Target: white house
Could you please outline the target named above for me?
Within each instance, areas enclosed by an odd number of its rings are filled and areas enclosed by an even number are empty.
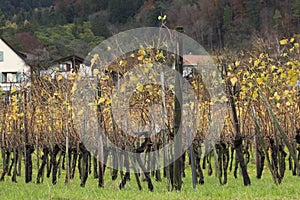
[[[54,77],[60,74],[65,78],[67,78],[72,74],[70,73],[76,72],[83,73],[84,69],[86,69],[85,65],[83,64],[84,60],[84,59],[75,55],[69,55],[71,56],[64,57],[60,59],[53,61],[50,66],[47,70],[42,70],[40,73],[41,76],[46,75],[50,75],[51,77],[52,78],[56,78]]]
[[[198,69],[204,70],[213,63],[213,57],[212,57],[208,55],[198,55],[186,54],[188,55],[183,55],[183,75],[184,77],[189,76],[192,72],[192,70],[197,68]]]
[[[24,60],[27,56],[13,49],[4,39],[0,38],[0,87],[3,92],[6,92],[11,90],[11,89],[16,87],[18,89],[30,83],[30,66],[26,64],[25,60]]]

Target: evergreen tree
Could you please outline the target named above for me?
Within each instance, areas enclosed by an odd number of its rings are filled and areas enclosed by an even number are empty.
[[[110,13],[110,21],[113,23],[126,23],[129,17],[133,17],[141,6],[143,5],[143,1],[141,0],[138,1],[134,0],[110,0],[108,5],[108,9]]]
[[[273,18],[273,27],[278,33],[282,27],[281,24],[282,20],[282,16],[279,10],[277,9],[276,8]]]
[[[223,23],[223,29],[225,32],[232,28],[232,22],[233,18],[232,9],[229,5],[226,5],[224,8]]]
[[[259,0],[247,0],[246,3],[247,15],[249,23],[249,25],[255,29],[255,30],[259,30],[260,26],[260,16],[259,18],[260,9]]]
[[[111,34],[108,27],[109,25],[108,21],[108,17],[107,13],[103,12],[99,12],[101,13],[98,13],[90,19],[91,24],[91,28],[93,32],[96,36],[102,36],[106,38],[110,36]]]
[[[295,31],[300,32],[300,0],[294,0],[294,2],[292,4],[292,14],[293,22],[295,25],[297,30]]]
[[[5,17],[3,11],[2,13],[2,9],[0,9],[0,27],[3,27],[5,24]]]

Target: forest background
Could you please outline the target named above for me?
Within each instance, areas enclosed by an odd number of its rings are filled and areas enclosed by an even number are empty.
[[[251,48],[258,38],[262,39],[271,44],[276,43],[282,38],[288,38],[300,32],[300,0],[155,0],[55,0],[1,0],[0,13],[0,36],[5,39],[16,49],[24,52],[37,54],[42,53],[44,58],[48,61],[72,54],[84,57],[93,48],[102,41],[112,35],[122,31],[138,27],[160,26],[161,21],[157,20],[159,15],[167,15],[166,25],[171,28],[182,25],[186,34],[201,44],[210,53],[226,49],[232,51],[238,51]]]

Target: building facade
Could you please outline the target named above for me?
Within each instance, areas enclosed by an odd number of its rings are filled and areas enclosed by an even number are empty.
[[[2,92],[7,92],[11,90],[12,88],[16,88],[19,89],[29,84],[31,79],[30,78],[30,72],[31,74],[30,66],[26,64],[25,60],[26,56],[26,55],[19,52],[13,49],[4,39],[0,38],[0,88]]]

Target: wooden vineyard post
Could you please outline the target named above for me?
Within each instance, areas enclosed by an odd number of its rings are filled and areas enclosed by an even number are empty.
[[[32,181],[32,156],[33,150],[34,150],[29,141],[29,134],[28,127],[27,112],[28,105],[27,104],[27,92],[25,89],[23,92],[24,108],[23,106],[24,110],[25,113],[23,118],[24,132],[24,139],[25,149],[24,155],[25,159],[25,183],[28,183]]]
[[[98,135],[98,155],[99,173],[99,177],[98,187],[103,188],[104,186],[104,163],[103,165],[104,159],[103,146],[102,131],[101,126],[102,122],[101,111],[101,106],[99,103],[97,106],[97,117]],[[101,86],[99,78],[97,74],[97,97],[98,99],[101,98]]]
[[[70,181],[70,167],[69,150],[69,134],[68,119],[69,115],[68,114],[68,105],[69,107],[68,102],[69,104],[68,95],[68,91],[66,91],[66,156],[65,154],[66,158],[66,179],[65,183],[68,184]]]
[[[182,116],[182,88],[181,77],[183,73],[183,57],[182,48],[183,46],[182,41],[179,36],[176,46],[176,48],[177,54],[175,58],[175,67],[177,72],[178,72],[175,76],[175,100],[174,121],[174,148],[175,146],[174,153],[175,158],[177,158],[174,163],[173,184],[173,188],[176,190],[180,191],[182,187],[182,170],[183,172],[182,165],[183,167],[182,162],[183,162],[182,157],[180,154],[182,153],[182,134],[181,136],[182,130],[181,126]],[[183,32],[183,28],[178,26],[175,30],[181,33]]]
[[[163,128],[162,133],[163,145],[166,145],[167,143],[166,123],[166,113],[167,115],[166,107],[165,92],[165,88],[164,71],[162,67],[160,71],[161,86],[162,94],[161,92],[162,98],[162,116]],[[169,162],[168,152],[167,152],[166,148],[163,148],[163,158],[164,168],[163,172],[168,181],[168,191],[170,191],[170,170],[174,170],[172,169],[170,169],[170,165],[166,166]]]

